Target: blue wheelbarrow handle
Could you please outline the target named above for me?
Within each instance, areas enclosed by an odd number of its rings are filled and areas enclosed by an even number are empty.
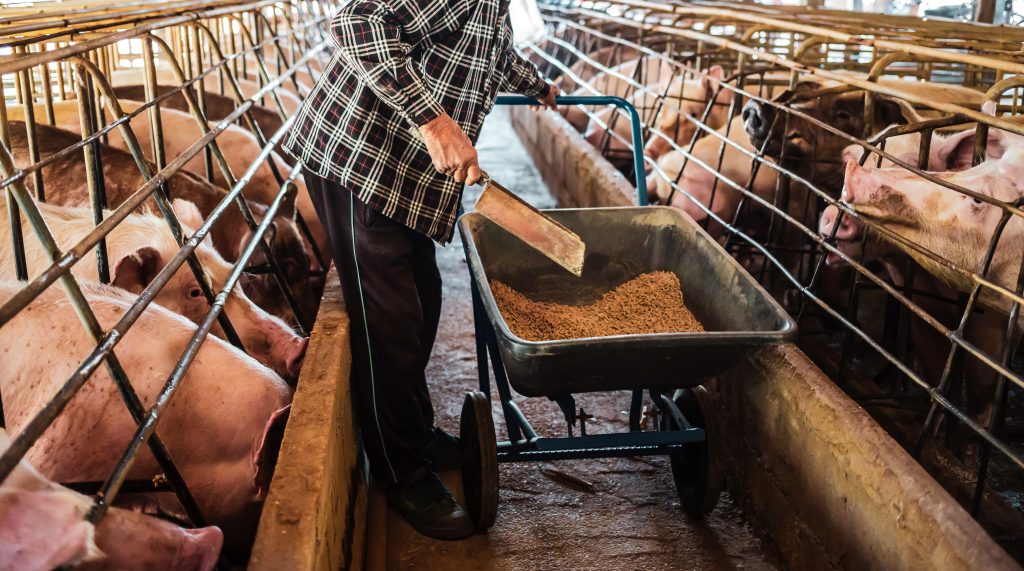
[[[634,158],[634,170],[636,175],[638,204],[642,206],[648,205],[648,197],[643,156],[643,146],[640,117],[634,106],[624,98],[613,96],[557,96],[555,102],[561,105],[613,105],[627,111],[631,120],[631,134]],[[524,96],[513,95],[497,96],[496,105],[540,105],[536,99]]]

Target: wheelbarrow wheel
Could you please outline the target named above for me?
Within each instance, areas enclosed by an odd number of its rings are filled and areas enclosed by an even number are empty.
[[[705,387],[700,386],[678,391],[673,401],[692,426],[705,429],[705,441],[688,445],[684,451],[670,455],[671,470],[683,510],[692,516],[701,517],[711,512],[717,505],[722,489],[722,476],[717,463],[710,452],[720,435],[717,420],[711,407],[711,398]],[[672,428],[678,429],[674,421],[670,421]]]
[[[494,524],[497,510],[499,488],[496,437],[490,403],[485,394],[477,390],[466,394],[460,420],[460,431],[462,451],[462,478],[466,507],[478,530],[487,530]]]

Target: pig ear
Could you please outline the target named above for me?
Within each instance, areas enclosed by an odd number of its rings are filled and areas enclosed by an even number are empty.
[[[112,274],[111,284],[136,294],[140,294],[145,287],[151,282],[162,266],[162,256],[156,249],[149,247],[143,247],[117,261]]]
[[[875,102],[875,111],[876,125],[882,128],[895,124],[904,124],[914,119],[908,118],[907,114],[911,114],[914,118],[918,116],[907,104],[885,97],[876,97]]]
[[[955,171],[970,168],[972,164],[974,146],[976,135],[975,129],[970,129],[955,134],[946,139],[937,150],[938,163],[947,169]]]
[[[938,151],[938,156],[940,163],[950,170],[963,170],[971,167],[973,162],[973,155],[976,137],[976,129],[971,129],[956,134],[946,139]],[[993,160],[1001,158],[1012,149],[1024,146],[1024,137],[991,127],[988,131],[986,151],[986,160]]]
[[[172,209],[181,224],[193,231],[197,229],[203,224],[204,220],[202,215],[195,204],[189,201],[182,199],[174,199],[172,203]]]
[[[1002,177],[1012,182],[1018,190],[1018,195],[1024,199],[1024,147],[1013,147],[1006,152],[999,161],[999,169]]]
[[[719,65],[714,65],[708,70],[704,80],[706,90],[710,93],[717,89],[724,76],[724,69]]]
[[[278,216],[283,216],[290,219],[295,217],[295,206],[297,194],[301,190],[297,187],[292,187],[286,194],[279,207],[277,213]]]
[[[257,500],[265,499],[271,483],[274,469],[280,449],[291,404],[275,411],[266,422],[264,429],[254,448],[252,460],[254,469],[254,483],[257,490]]]

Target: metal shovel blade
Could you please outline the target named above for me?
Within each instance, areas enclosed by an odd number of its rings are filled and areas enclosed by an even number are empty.
[[[584,261],[585,245],[578,235],[524,201],[504,187],[496,183],[484,173],[480,182],[483,186],[483,191],[474,208],[481,214],[576,276],[581,276]]]

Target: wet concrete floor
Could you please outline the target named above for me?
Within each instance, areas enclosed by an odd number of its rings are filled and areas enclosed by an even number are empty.
[[[779,566],[725,493],[716,510],[703,520],[691,518],[681,511],[665,457],[566,461],[551,463],[504,464],[499,467],[501,487],[497,521],[491,531],[456,542],[435,541],[419,535],[394,511],[387,515],[387,569],[444,569],[775,569]],[[438,425],[456,435],[464,393],[478,386],[468,271],[458,236],[454,243],[436,251],[444,283],[444,302],[439,332],[428,374]],[[511,127],[506,111],[499,106],[488,119],[478,145],[482,166],[492,177],[539,207],[553,207],[553,200]],[[588,423],[588,433],[627,431],[628,392],[580,395],[577,402],[596,418]],[[564,436],[565,422],[557,407],[546,399],[518,397],[517,402],[540,435]],[[595,492],[580,491],[553,480],[540,472],[545,466],[593,483]],[[455,472],[441,475],[458,497],[462,487]],[[501,439],[505,431],[495,395],[494,419]],[[470,208],[479,189],[470,188],[463,203]]]

